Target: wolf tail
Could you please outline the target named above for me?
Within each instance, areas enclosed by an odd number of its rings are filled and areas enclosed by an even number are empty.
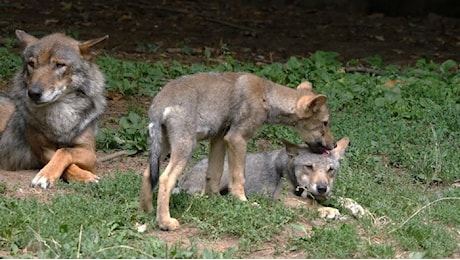
[[[162,137],[161,126],[159,123],[149,123],[149,139],[150,137],[149,146],[149,152],[150,180],[151,190],[157,185],[159,178],[159,168],[161,153],[162,153],[161,148],[162,147],[161,142]]]
[[[161,150],[162,145],[161,142],[162,138],[162,134],[160,122],[151,122],[148,127],[149,133],[149,166],[144,173],[143,178],[143,182],[141,190],[140,206],[144,211],[149,213],[153,210],[152,205],[152,196],[153,190],[156,186],[159,180],[159,167],[161,155],[162,151]]]

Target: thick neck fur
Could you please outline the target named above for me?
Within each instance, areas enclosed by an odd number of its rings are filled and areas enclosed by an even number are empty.
[[[25,84],[22,79],[24,74],[20,73],[15,78],[16,82],[15,86],[12,90],[11,96],[16,100],[19,112],[22,113],[27,122],[34,128],[48,138],[62,144],[66,144],[71,143],[73,139],[89,127],[95,127],[96,120],[103,113],[106,102],[103,93],[103,81],[98,82],[97,85],[88,86],[96,89],[89,93],[93,96],[89,96],[80,90],[73,90],[60,99],[50,104],[39,106],[34,105],[27,97]],[[103,78],[101,73],[101,80]]]
[[[48,138],[64,145],[71,143],[74,138],[82,133],[88,126],[93,125],[99,115],[96,111],[95,103],[88,99],[80,97],[77,93],[69,95],[69,100],[71,97],[74,103],[63,102],[59,100],[44,107],[35,108],[31,103],[22,102],[26,103],[22,111],[29,124],[29,127],[32,127],[43,134]],[[60,116],[64,119],[59,120]]]
[[[271,82],[266,85],[265,95],[266,93],[266,101],[268,105],[268,116],[265,123],[274,124],[280,124],[290,126],[294,125],[298,118],[295,112],[295,110],[297,99],[297,91],[293,89],[280,85]]]

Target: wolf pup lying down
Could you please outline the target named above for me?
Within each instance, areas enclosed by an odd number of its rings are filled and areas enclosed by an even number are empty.
[[[329,127],[329,114],[326,104],[326,95],[315,95],[309,82],[301,83],[295,90],[248,73],[225,72],[221,73],[201,73],[181,77],[168,83],[155,97],[149,110],[149,166],[144,172],[140,201],[141,208],[147,212],[152,212],[152,195],[153,189],[159,180],[157,204],[157,220],[161,230],[173,230],[179,227],[179,222],[170,216],[169,203],[172,190],[190,158],[198,140],[210,139],[209,165],[206,174],[205,192],[210,193],[219,193],[220,183],[223,170],[225,154],[228,150],[229,171],[232,177],[229,186],[231,194],[242,201],[246,201],[244,171],[247,143],[263,124],[280,124],[290,126],[296,129],[304,140],[314,152],[320,153],[335,148],[335,143]],[[170,161],[160,177],[159,161],[166,156],[170,150]]]
[[[291,187],[290,191],[294,194],[305,198],[310,197],[317,200],[323,200],[332,193],[334,179],[339,169],[340,164],[339,161],[344,155],[346,149],[349,143],[349,139],[346,136],[337,142],[337,147],[331,151],[323,154],[312,153],[307,145],[303,144],[299,145],[284,141],[285,149],[271,151],[251,154],[247,154],[245,166],[245,193],[248,195],[257,194],[268,197],[273,200],[278,200],[282,191],[283,185],[283,177],[287,179]],[[205,184],[206,170],[208,166],[208,160],[204,159],[196,164],[191,170],[184,175],[177,185],[178,190],[183,190],[191,194],[204,192]],[[227,194],[229,186],[229,179],[228,164],[226,159],[220,187],[221,194]]]
[[[95,64],[91,62],[91,48],[109,37],[107,36],[83,42],[78,41],[59,33],[49,35],[39,39],[20,30],[16,30],[16,36],[24,47],[23,54],[23,66],[14,78],[14,85],[9,95],[0,94],[0,168],[7,170],[36,169],[42,168],[33,179],[30,185],[45,188],[50,187],[61,175],[64,179],[88,182],[97,182],[98,178],[94,173],[96,161],[95,142],[96,120],[104,112],[106,101],[104,96],[105,82],[103,75]]]

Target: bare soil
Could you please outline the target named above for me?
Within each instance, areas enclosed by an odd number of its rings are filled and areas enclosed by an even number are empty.
[[[230,53],[236,60],[264,63],[283,62],[292,56],[307,56],[318,50],[338,52],[340,60],[361,59],[379,54],[386,64],[409,65],[422,58],[439,62],[449,59],[457,60],[460,47],[460,19],[444,17],[432,14],[422,17],[390,17],[380,13],[353,12],[331,8],[312,9],[300,8],[294,0],[285,5],[274,4],[278,1],[231,1],[175,0],[151,1],[130,1],[82,0],[75,3],[71,1],[24,1],[0,0],[0,46],[10,47],[16,29],[21,29],[38,36],[58,31],[67,33],[81,40],[99,37],[107,34],[111,37],[103,46],[103,52],[125,60],[140,60],[149,62],[177,60],[184,63],[205,62],[204,48],[209,48],[212,57],[218,57],[224,52]],[[12,172],[0,171],[0,181],[6,183],[7,195],[19,197],[40,197],[45,201],[58,193],[66,193],[65,189],[42,190],[28,186],[36,171],[26,171]],[[107,162],[100,163],[97,170],[102,178],[116,172],[130,170],[141,174],[146,165],[146,158],[142,156],[129,157],[123,156]],[[286,244],[289,236],[296,235],[287,229],[276,237],[262,249],[245,257],[252,258],[303,258],[306,254],[297,252],[275,253],[276,245]],[[188,239],[196,236],[197,229],[183,225],[178,231],[168,233],[157,231],[153,234],[171,244],[181,241],[187,245]],[[140,101],[136,98],[124,97],[109,101],[106,116],[116,117],[124,114],[130,103]],[[223,237],[219,242],[202,241],[201,246],[221,250],[238,245],[238,237]],[[142,107],[147,109],[149,100],[142,99]],[[20,54],[19,46],[12,45],[13,50]],[[4,84],[0,89],[8,89]]]
[[[3,38],[14,38],[14,29],[21,29],[34,34],[45,34],[56,31],[63,31],[83,39],[95,38],[108,34],[111,38],[107,41],[105,49],[109,54],[129,59],[138,59],[146,61],[173,60],[193,62],[204,58],[203,51],[204,47],[212,48],[216,55],[220,53],[224,44],[234,57],[243,61],[284,61],[291,56],[306,56],[318,50],[338,52],[343,60],[358,59],[379,54],[388,64],[409,64],[423,57],[437,61],[449,59],[457,59],[460,45],[460,19],[444,17],[434,14],[421,17],[390,17],[380,13],[353,12],[343,8],[339,10],[333,8],[309,9],[300,7],[296,1],[286,1],[285,5],[276,1],[214,1],[192,0],[134,1],[96,1],[82,0],[77,2],[39,1],[22,1],[0,0],[0,8],[2,15],[0,19],[0,31]],[[190,55],[185,55],[181,50],[187,47]]]

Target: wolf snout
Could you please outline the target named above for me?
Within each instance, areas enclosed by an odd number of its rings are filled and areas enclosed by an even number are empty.
[[[337,147],[337,143],[335,142],[333,142],[329,144],[322,142],[316,142],[312,143],[307,143],[310,149],[313,153],[322,154],[327,150],[329,151],[334,149]]]
[[[33,87],[29,88],[27,93],[30,99],[34,101],[39,101],[41,98],[43,94],[43,92],[41,88],[37,86],[31,86]]]
[[[325,194],[327,192],[327,188],[328,188],[326,184],[318,184],[316,188],[318,193],[321,194]]]

